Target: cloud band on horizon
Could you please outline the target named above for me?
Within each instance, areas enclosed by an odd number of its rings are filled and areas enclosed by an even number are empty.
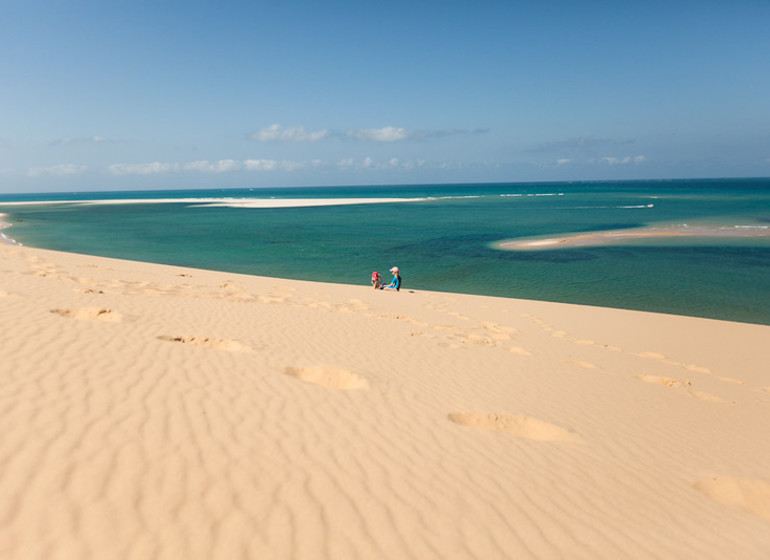
[[[490,130],[481,128],[473,130],[450,129],[440,130],[412,130],[401,127],[386,126],[381,128],[369,128],[351,129],[344,132],[335,132],[325,129],[314,131],[308,131],[303,126],[284,128],[277,124],[273,124],[249,135],[250,139],[261,142],[314,142],[330,138],[347,138],[362,141],[388,143],[409,140],[417,140],[438,138],[456,135],[475,134],[485,134]]]

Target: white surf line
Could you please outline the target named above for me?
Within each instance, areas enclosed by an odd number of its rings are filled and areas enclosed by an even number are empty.
[[[166,204],[170,203],[187,204],[203,207],[261,208],[279,208],[329,206],[364,204],[416,202],[432,200],[428,198],[321,198],[309,199],[273,198],[266,199],[246,198],[228,198],[200,198],[126,199],[69,200],[32,201],[26,202],[0,202],[0,206],[17,206],[63,204],[84,205],[115,205],[138,204]]]
[[[426,198],[358,198],[336,199],[330,199],[221,199],[211,202],[207,202],[198,206],[207,207],[255,208],[280,208],[329,206],[365,204],[413,202],[431,200]]]
[[[2,230],[10,228],[13,225],[9,222],[5,221],[7,214],[0,213],[0,243],[11,245],[22,245],[14,239],[9,237],[2,232]]]

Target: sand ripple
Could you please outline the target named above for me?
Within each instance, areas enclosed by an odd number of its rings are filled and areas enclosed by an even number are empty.
[[[0,244],[0,559],[7,560],[113,558],[211,560],[263,558],[320,559],[446,559],[637,558],[764,559],[770,549],[769,511],[770,451],[768,428],[768,327],[536,302],[415,291],[385,296],[365,286],[324,285],[63,254]],[[724,477],[696,474],[717,467]]]

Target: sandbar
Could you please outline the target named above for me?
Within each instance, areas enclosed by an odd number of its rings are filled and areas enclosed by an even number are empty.
[[[598,246],[654,239],[690,237],[695,238],[757,238],[770,237],[770,226],[758,225],[716,226],[683,226],[658,226],[578,233],[555,237],[506,240],[493,244],[496,248],[507,250],[535,250],[562,249],[576,247]]]
[[[0,202],[0,206],[25,206],[63,204],[84,205],[120,205],[143,204],[187,204],[204,207],[261,208],[282,208],[374,204],[413,202],[430,200],[426,198],[275,198],[260,198],[204,197],[202,198],[143,198],[82,200],[61,200]]]

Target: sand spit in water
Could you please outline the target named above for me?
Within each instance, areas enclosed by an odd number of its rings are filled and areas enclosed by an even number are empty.
[[[497,249],[510,250],[542,250],[607,245],[640,240],[683,237],[698,238],[723,238],[770,237],[770,226],[699,227],[678,226],[680,227],[652,227],[580,233],[556,237],[529,239],[510,240],[499,242],[494,245]]]

